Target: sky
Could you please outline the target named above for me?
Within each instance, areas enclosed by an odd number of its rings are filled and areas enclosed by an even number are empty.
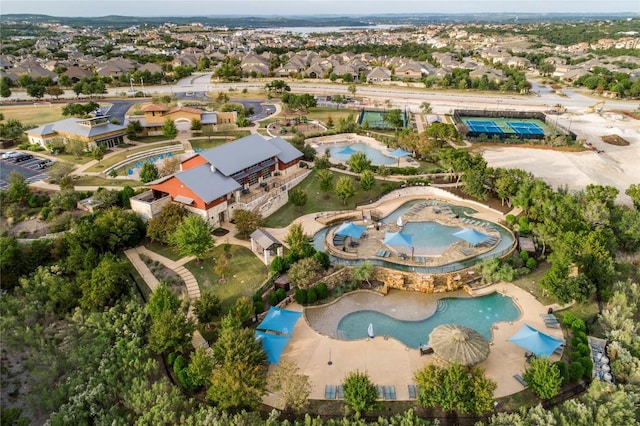
[[[135,16],[208,16],[233,15],[249,16],[272,15],[364,15],[402,13],[467,13],[490,12],[568,13],[572,12],[585,13],[603,13],[628,12],[640,15],[640,0],[534,0],[391,0],[384,1],[374,0],[215,0],[175,0],[171,1],[159,0],[77,0],[73,1],[59,0],[0,0],[0,15],[19,13],[44,14],[54,16],[78,17],[114,15]]]

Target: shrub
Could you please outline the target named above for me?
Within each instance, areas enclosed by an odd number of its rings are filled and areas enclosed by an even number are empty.
[[[307,303],[308,297],[308,293],[307,289],[297,288],[299,289],[296,289],[294,297],[296,302],[302,305],[308,304]]]
[[[579,343],[576,348],[576,350],[580,355],[582,357],[588,356],[590,355],[590,351],[589,346],[583,343]]]
[[[256,292],[257,293],[254,293],[252,300],[255,302],[262,302],[262,295],[260,293]]]
[[[326,283],[322,282],[319,282],[315,287],[316,292],[319,300],[322,300],[327,298],[329,294],[328,288]]]
[[[175,373],[177,374],[188,366],[188,362],[186,358],[181,355],[177,355],[173,364],[173,368]]]
[[[530,257],[528,252],[525,250],[523,250],[519,252],[519,256],[520,258],[523,262],[527,262]]]
[[[318,300],[317,293],[315,287],[312,287],[308,289],[307,296],[307,303],[311,304],[316,302]]]
[[[579,331],[586,332],[586,325],[584,321],[580,319],[576,318],[571,324],[571,329],[575,332]],[[585,334],[585,338],[586,340],[586,336]]]
[[[505,217],[507,224],[512,225],[515,223],[516,219],[516,218],[513,214],[509,214]]]
[[[526,267],[531,270],[535,269],[538,265],[536,259],[532,257],[529,257],[526,261]]]
[[[277,294],[274,292],[273,292],[268,295],[268,301],[271,306],[276,306],[278,303],[279,302]]]
[[[577,362],[574,362],[569,365],[568,370],[569,378],[570,382],[577,382],[583,376],[584,372],[584,368],[582,364]]]
[[[313,258],[319,262],[326,271],[329,268],[330,264],[330,258],[328,254],[324,252],[320,251],[316,251],[318,252],[314,253]]]
[[[587,336],[585,332],[581,330],[579,330],[574,332],[572,340],[572,345],[576,345],[580,343],[584,343],[587,344],[588,340]]]
[[[52,210],[49,206],[44,206],[40,211],[40,218],[43,220],[48,220]]]
[[[253,306],[254,306],[254,310],[256,314],[261,313],[265,311],[265,305],[263,301],[261,300],[257,301],[254,301]]]
[[[278,288],[275,293],[277,297],[278,302],[279,302],[285,299],[287,295],[285,290],[281,288]]]
[[[167,357],[167,364],[172,367],[173,366],[177,356],[178,356],[178,354],[174,352],[171,352]]]
[[[586,379],[590,379],[592,374],[593,367],[593,363],[590,357],[591,356],[583,356],[577,360],[583,368],[583,373],[582,377]]]
[[[567,312],[567,313],[563,315],[562,320],[563,325],[568,326],[566,327],[571,327],[571,326],[573,322],[576,318],[574,314],[570,312]]]
[[[562,361],[558,361],[553,364],[557,365],[560,375],[562,379],[562,386],[566,385],[569,381],[569,371],[568,367],[566,363]]]

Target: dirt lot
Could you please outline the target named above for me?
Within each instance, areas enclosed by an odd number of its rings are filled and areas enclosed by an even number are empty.
[[[584,142],[590,142],[600,153],[589,151],[572,153],[538,149],[510,147],[491,147],[483,148],[483,156],[491,167],[519,168],[530,172],[543,179],[555,188],[566,185],[570,191],[579,191],[591,183],[612,186],[619,190],[618,202],[631,206],[631,199],[623,193],[631,184],[640,182],[640,121],[618,114],[576,114],[569,116],[571,128]],[[618,134],[629,142],[629,146],[618,146],[607,144],[601,140],[602,135]]]

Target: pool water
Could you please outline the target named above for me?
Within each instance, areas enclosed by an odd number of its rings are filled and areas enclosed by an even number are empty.
[[[440,254],[445,251],[452,244],[461,240],[451,234],[462,230],[463,228],[452,226],[443,225],[439,223],[430,221],[424,221],[422,222],[408,222],[403,226],[402,233],[412,235],[412,243],[415,248],[428,249],[430,254]]]
[[[396,165],[398,159],[384,155],[381,151],[363,143],[354,143],[349,145],[333,147],[329,148],[331,158],[342,161],[348,161],[352,154],[340,154],[341,151],[348,147],[349,147],[355,151],[364,152],[367,157],[371,161],[373,165]]]
[[[373,328],[376,338],[387,336],[394,338],[409,347],[417,348],[422,344],[428,343],[428,336],[435,327],[445,324],[458,324],[475,330],[491,341],[491,328],[494,323],[499,322],[514,321],[520,317],[520,311],[513,302],[511,298],[498,293],[494,293],[486,296],[470,298],[446,298],[438,300],[435,314],[421,321],[408,321],[398,320],[380,312],[369,310],[356,311],[348,314],[341,319],[337,328],[336,336],[344,340],[357,340],[367,338],[367,331],[369,324],[373,324]]]

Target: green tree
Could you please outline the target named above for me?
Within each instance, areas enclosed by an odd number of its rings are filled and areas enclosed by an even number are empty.
[[[356,173],[360,173],[366,170],[369,170],[371,166],[371,161],[364,152],[357,152],[352,154],[347,162],[351,170]]]
[[[631,197],[633,204],[636,209],[640,210],[640,183],[638,184],[632,184],[625,190],[625,194]]]
[[[299,257],[305,252],[307,246],[311,245],[311,237],[305,233],[301,223],[297,222],[289,227],[289,231],[286,236],[284,241],[288,244],[290,250]]]
[[[127,126],[127,137],[131,140],[136,140],[140,134],[141,133],[142,133],[144,129],[139,120],[131,120]]]
[[[431,114],[433,110],[433,109],[430,103],[426,101],[424,101],[420,104],[420,108],[423,114]]]
[[[215,366],[215,360],[211,352],[208,348],[200,347],[191,353],[189,364],[187,368],[187,374],[195,385],[201,387],[208,384],[213,370]]]
[[[377,400],[378,396],[377,388],[371,381],[367,373],[356,370],[347,374],[342,383],[345,403],[358,415],[364,412],[376,410],[381,406]]]
[[[177,135],[178,131],[174,121],[170,118],[168,118],[164,121],[163,130],[163,136],[169,139],[174,139]]]
[[[11,86],[11,81],[8,77],[4,76],[0,78],[0,97],[7,98],[11,97],[11,92],[10,88]]]
[[[307,202],[307,195],[305,191],[301,189],[297,188],[289,191],[289,199],[294,206],[296,206],[296,210],[301,213],[303,207]]]
[[[207,392],[207,398],[222,410],[257,409],[261,403],[262,398],[266,393],[266,378],[263,366],[247,364],[243,362],[238,362],[233,364],[224,363],[215,367],[211,376],[210,383],[211,384]]]
[[[235,301],[234,305],[230,309],[229,313],[240,321],[240,323],[244,323],[248,321],[254,314],[254,307],[252,302],[247,296],[242,296]]]
[[[393,109],[383,114],[383,121],[387,123],[392,127],[397,129],[404,127],[404,120],[400,109]]]
[[[292,283],[299,288],[307,288],[319,279],[323,270],[322,266],[315,258],[304,258],[294,263],[289,269],[288,276]]]
[[[161,282],[153,293],[152,293],[146,306],[146,310],[149,314],[153,322],[154,321],[159,318],[163,312],[175,312],[179,310],[181,306],[181,302],[176,294],[170,290],[165,282]]]
[[[145,162],[142,167],[139,175],[141,182],[146,183],[151,182],[159,178],[159,172],[155,164],[151,162]]]
[[[286,407],[291,408],[294,412],[299,413],[307,406],[309,397],[312,387],[309,381],[309,377],[300,373],[300,370],[296,364],[290,361],[280,361],[277,368],[269,377],[268,384],[272,391],[279,392],[281,403]]]
[[[534,358],[527,366],[523,378],[528,384],[531,390],[540,398],[546,400],[552,398],[558,394],[562,384],[562,378],[558,366],[550,361],[546,358]]]
[[[349,84],[347,88],[347,89],[352,96],[355,96],[357,89],[357,88],[356,84]]]
[[[493,392],[496,388],[496,384],[484,376],[484,371],[478,367],[467,368],[454,363],[445,368],[432,365],[428,365],[417,371],[414,376],[416,384],[419,390],[418,401],[425,407],[439,406],[443,411],[457,411],[463,414],[482,414],[491,410],[493,406]]]
[[[131,283],[129,278],[127,261],[118,259],[115,255],[110,254],[106,254],[92,271],[90,278],[81,281],[80,286],[82,293],[82,297],[80,301],[82,307],[91,310],[97,310],[114,304],[128,289]]]
[[[219,277],[219,282],[222,283],[226,282],[225,276],[229,270],[229,259],[224,255],[222,255],[217,258],[215,263],[214,270],[215,274]]]
[[[175,203],[171,203],[164,207],[159,214],[148,221],[146,230],[147,236],[153,241],[158,241],[164,243],[169,243],[170,237],[175,231],[179,225],[189,213],[182,205]]]
[[[214,292],[214,288],[207,288],[202,292],[200,297],[193,302],[193,311],[200,324],[209,324],[222,314],[222,307],[220,299]]]
[[[346,176],[342,176],[337,180],[335,191],[338,198],[342,200],[344,206],[346,204],[348,199],[352,198],[355,194],[355,188],[353,182],[350,177]]]
[[[29,199],[31,192],[24,176],[15,170],[9,174],[8,181],[9,185],[8,186],[3,194],[3,201],[6,203],[17,203],[24,204]]]
[[[251,211],[240,209],[238,209],[233,211],[233,218],[239,233],[242,238],[249,238],[250,235],[262,225],[263,221],[262,215],[256,210]]]
[[[144,224],[141,219],[136,213],[116,208],[112,208],[96,215],[93,224],[96,232],[100,233],[101,242],[100,246],[103,251],[115,252],[127,248],[135,246],[144,238],[145,233]]]
[[[321,169],[316,172],[316,178],[319,182],[320,190],[326,194],[333,189],[333,174],[330,170],[326,169]]]
[[[175,310],[165,310],[160,312],[157,318],[153,320],[148,337],[150,349],[159,354],[164,354],[172,352],[182,352],[191,344],[191,338],[195,328],[192,320],[188,318],[183,309],[177,309]]]
[[[80,140],[76,139],[71,139],[66,142],[65,147],[65,151],[70,154],[75,156],[76,158],[80,159],[86,150],[86,144]]]
[[[361,175],[360,181],[360,185],[363,190],[367,191],[371,189],[372,189],[375,184],[375,177],[372,171],[370,170],[364,170]]]
[[[177,249],[182,256],[195,256],[199,261],[214,245],[214,241],[211,233],[212,231],[210,225],[201,217],[197,215],[187,215],[177,227],[175,232],[170,237],[170,241]]]
[[[371,278],[373,271],[373,265],[368,260],[363,263],[355,267],[353,271],[354,277],[355,278],[360,281],[365,281],[371,286],[369,279]]]

